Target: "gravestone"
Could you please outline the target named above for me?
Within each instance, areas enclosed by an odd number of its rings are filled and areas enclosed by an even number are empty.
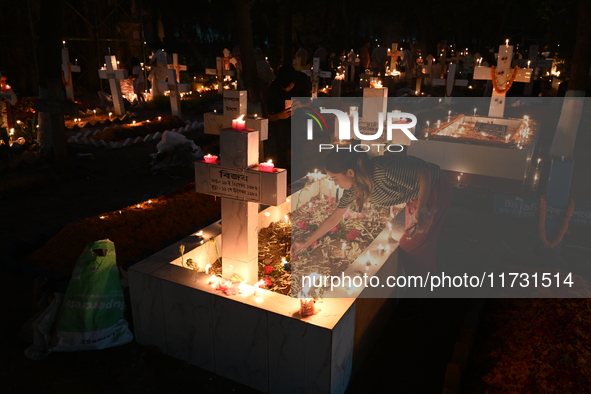
[[[126,69],[118,69],[118,66],[116,56],[106,55],[105,58],[106,66],[107,67],[99,70],[99,77],[102,79],[108,79],[111,91],[113,102],[113,110],[116,115],[123,115],[125,112],[125,108],[123,98],[121,91],[120,80],[128,78],[128,74]]]
[[[312,84],[312,93],[311,97],[315,98],[318,97],[318,87],[320,78],[330,78],[333,74],[329,71],[320,71],[320,58],[313,58],[313,66],[311,70],[302,70],[302,72],[309,76],[311,80]]]
[[[497,65],[494,69],[494,78],[492,74],[493,72],[493,67],[476,66],[474,70],[474,75],[473,79],[478,80],[492,80],[493,84],[493,90],[490,103],[488,117],[504,118],[505,99],[506,95],[511,86],[511,79],[515,82],[529,82],[531,76],[532,70],[528,68],[524,69],[520,68],[512,69],[513,50],[513,46],[508,45],[508,39],[506,45],[499,46],[499,51],[497,57]]]
[[[223,87],[223,83],[225,76],[234,76],[235,72],[231,70],[223,68],[223,60],[228,58],[216,57],[216,68],[214,69],[206,68],[206,75],[215,75],[217,79],[218,87],[218,94],[222,95],[224,90]]]
[[[168,68],[171,69],[175,70],[175,79],[177,83],[180,82],[180,73],[181,71],[185,71],[187,70],[187,66],[185,65],[181,65],[179,62],[177,53],[173,53],[172,56],[173,61],[172,64],[168,64]],[[169,80],[170,82],[170,77]]]
[[[168,89],[170,98],[172,115],[177,116],[182,119],[182,115],[180,99],[180,92],[189,92],[189,85],[177,83],[175,77],[176,73],[176,69],[167,69],[168,78],[168,82],[158,82],[162,91]]]
[[[76,64],[72,64],[69,59],[69,49],[64,45],[62,51],[62,73],[63,83],[66,89],[66,95],[70,100],[74,101],[74,93],[72,76],[72,72],[80,72],[81,70],[76,61]]]
[[[451,63],[448,67],[447,76],[445,79],[441,78],[433,78],[432,81],[433,86],[445,86],[445,97],[451,97],[453,90],[454,86],[468,86],[468,80],[462,79],[456,79],[455,76],[457,68],[457,64]]]
[[[259,152],[263,156],[262,141],[268,140],[268,119],[255,115],[247,115],[247,92],[240,90],[224,90],[223,95],[223,113],[214,112],[204,113],[204,132],[207,134],[219,135],[221,129],[231,127],[233,119],[239,118],[241,116],[245,116],[246,128],[260,131],[259,132],[260,143]],[[261,157],[261,161],[263,161],[263,157]]]
[[[230,278],[237,274],[242,281],[252,284],[258,282],[258,209],[260,204],[277,206],[286,200],[287,172],[281,169],[271,172],[261,171],[257,166],[259,162],[259,132],[251,129],[240,131],[224,127],[220,134],[220,164],[195,162],[195,191],[222,197],[222,236],[231,242],[222,242],[222,277]]]
[[[47,79],[47,89],[40,89],[41,98],[35,100],[34,109],[39,112],[40,128],[42,135],[50,135],[55,157],[56,163],[59,167],[65,167],[67,163],[67,149],[64,128],[64,115],[74,116],[78,116],[78,105],[68,100],[63,99],[62,85],[61,80],[55,79]]]
[[[552,68],[554,63],[554,59],[538,59],[538,45],[530,45],[528,53],[528,59],[514,59],[512,65],[517,66],[524,68],[530,68],[533,70],[532,75],[530,82],[526,84],[524,91],[524,96],[531,96],[533,88],[533,82],[539,79],[540,68]]]
[[[355,72],[356,68],[359,64],[360,61],[358,56],[352,49],[347,55],[343,64],[345,68],[345,80],[349,82],[354,82],[355,78]]]

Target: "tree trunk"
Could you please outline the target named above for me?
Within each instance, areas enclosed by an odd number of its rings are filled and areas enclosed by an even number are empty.
[[[243,83],[248,93],[248,98],[249,106],[253,113],[261,113],[261,91],[259,82],[255,57],[254,52],[254,46],[251,22],[251,16],[250,11],[254,1],[245,2],[241,0],[234,0],[234,7],[237,11],[237,23],[238,39],[240,50],[240,55],[242,67],[242,73]]]
[[[63,19],[63,0],[42,0],[38,36],[39,86],[40,95],[45,95],[53,90],[59,89],[63,90],[61,83],[62,78],[61,63],[62,29]],[[38,139],[41,145],[41,152],[48,154],[53,150],[56,166],[64,168],[67,164],[67,145],[65,139],[64,119],[62,115],[45,113],[41,113],[39,117],[39,134]],[[52,81],[60,81],[59,86],[52,86]]]
[[[574,53],[571,68],[572,72],[568,84],[568,88],[564,102],[556,133],[551,147],[550,154],[555,157],[560,157],[573,158],[575,142],[578,129],[583,108],[584,99],[591,63],[591,51],[588,50],[591,45],[591,23],[588,22],[591,17],[591,3],[587,0],[578,0],[577,30]]]

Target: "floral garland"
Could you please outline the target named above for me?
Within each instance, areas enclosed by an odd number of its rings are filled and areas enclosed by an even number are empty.
[[[511,77],[505,88],[501,90],[498,86],[496,78],[496,67],[492,65],[491,70],[491,77],[494,90],[499,94],[502,94],[508,91],[511,87],[515,80],[518,70],[518,66],[515,66]]]
[[[558,231],[556,238],[551,242],[547,239],[546,234],[546,209],[547,205],[546,198],[547,197],[543,196],[540,199],[539,222],[539,233],[540,239],[544,246],[552,248],[558,245],[562,240],[568,228],[570,220],[574,211],[575,205],[574,201],[571,197],[569,200],[569,203],[567,207],[566,212]]]

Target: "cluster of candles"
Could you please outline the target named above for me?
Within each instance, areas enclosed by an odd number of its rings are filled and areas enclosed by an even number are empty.
[[[260,171],[267,172],[273,172],[275,171],[274,166],[274,164],[271,159],[266,162],[260,163],[258,164],[258,168]],[[217,164],[218,162],[218,156],[216,155],[208,154],[203,157],[203,159],[206,163],[213,164]]]

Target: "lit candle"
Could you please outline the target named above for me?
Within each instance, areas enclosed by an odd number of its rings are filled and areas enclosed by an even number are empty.
[[[254,291],[254,296],[257,296],[257,291],[260,287],[260,286],[264,284],[264,280],[263,282],[262,280],[258,282],[253,285]]]
[[[386,253],[390,253],[391,249],[390,245],[386,245],[385,250]]]
[[[368,250],[366,254],[366,262],[368,262],[369,263],[371,259],[370,251]]]
[[[506,39],[506,46],[508,46],[509,40],[510,39]]]
[[[274,162],[273,164],[272,160],[267,160],[269,161],[263,163],[259,163],[259,169],[264,172],[274,172]]]
[[[285,258],[286,257],[282,257],[282,263],[285,270],[287,270],[289,268],[288,264],[289,264]]]
[[[530,66],[531,62],[532,61],[528,60],[527,65],[528,69]]]
[[[430,126],[430,121],[427,120],[426,123],[428,129]]]
[[[384,247],[382,244],[379,244],[377,248],[379,253],[381,254],[383,253],[385,248]]]
[[[245,126],[244,114],[238,118],[232,120],[232,128],[237,131],[244,131],[246,127]]]
[[[219,156],[208,154],[204,156],[204,161],[207,163],[216,163]]]
[[[474,111],[474,116],[476,116],[477,108],[474,108],[473,113]]]
[[[111,118],[113,113],[111,112],[109,112],[109,118]]]
[[[536,169],[538,169],[539,165],[541,161],[541,158],[538,158],[537,161]]]
[[[347,244],[348,243],[344,242],[342,244],[342,255],[344,259],[346,256],[346,248]]]
[[[205,267],[205,274],[209,274],[209,271],[212,266],[211,264],[207,264]]]
[[[437,122],[437,127],[439,128],[441,126],[441,122],[439,119]]]

